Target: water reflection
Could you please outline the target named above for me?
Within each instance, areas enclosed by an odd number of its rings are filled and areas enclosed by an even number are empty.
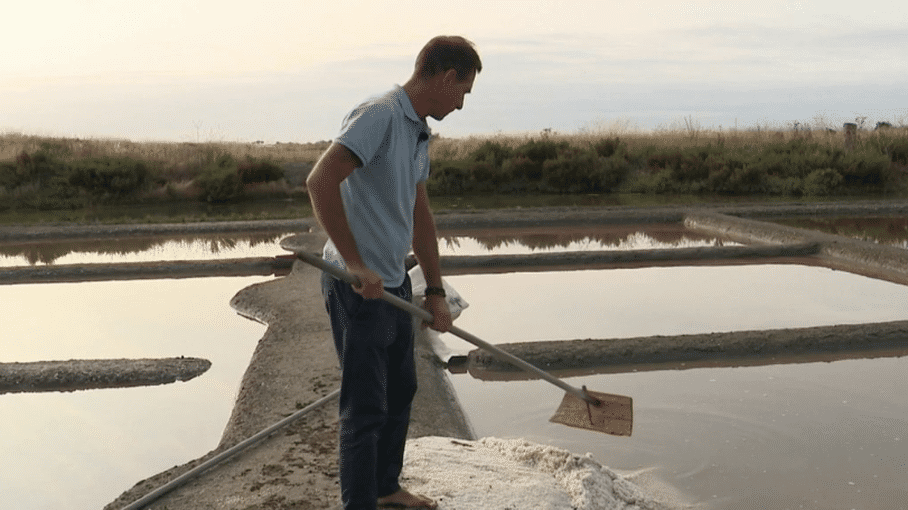
[[[631,396],[635,405],[634,436],[623,439],[548,423],[563,394],[562,390],[542,381],[486,382],[462,374],[451,377],[458,396],[479,436],[521,437],[582,453],[590,452],[604,464],[628,472],[647,470],[708,508],[862,508],[897,509],[905,502],[904,465],[908,458],[908,405],[900,391],[908,357],[732,368],[704,368],[574,377],[567,382],[599,391]],[[905,320],[908,287],[819,267],[778,265],[657,268],[449,277],[449,281],[471,305],[458,320],[458,326],[492,343],[581,338],[614,338]],[[464,342],[463,351],[474,348]]]
[[[908,404],[900,393],[908,357],[748,368],[720,368],[588,376],[567,379],[567,383],[634,398],[634,433],[628,438],[580,430],[547,422],[563,397],[563,391],[543,381],[482,382],[463,375],[451,377],[459,399],[479,436],[522,438],[583,454],[589,452],[600,462],[627,474],[643,472],[679,491],[685,501],[709,509],[761,510],[768,508],[871,508],[879,510],[901,510],[907,497],[904,480],[908,451]]]
[[[493,343],[688,334],[820,326],[903,320],[907,318],[908,287],[821,267],[794,265],[747,265],[743,266],[692,266],[451,276],[446,278],[470,304],[458,320],[459,326]],[[454,350],[472,350],[472,345],[451,335],[442,335]]]
[[[908,218],[901,216],[884,216],[880,217],[848,217],[826,218],[810,218],[779,220],[778,223],[833,234],[908,249]]]
[[[121,239],[103,239],[57,242],[44,242],[0,245],[0,267],[31,265],[94,263],[119,263],[176,260],[202,260],[280,255],[287,253],[276,244],[290,233],[241,234],[174,237],[133,237]]]
[[[0,508],[24,509],[100,508],[140,480],[205,454],[217,445],[232,409],[243,374],[265,326],[238,316],[229,306],[229,299],[241,288],[270,279],[261,277],[199,279],[0,286],[0,302],[4,305],[3,335],[0,339],[0,361],[30,361],[99,358],[154,358],[192,356],[212,360],[211,370],[196,379],[163,386],[56,393],[0,395],[0,495]]]
[[[464,230],[458,231],[448,230],[440,232],[439,248],[441,255],[507,255],[577,251],[663,249],[733,245],[738,244],[713,236],[708,236],[689,231],[679,224],[656,224],[642,226],[611,226],[596,228],[555,228],[551,227],[527,229],[503,229],[474,231]]]
[[[0,342],[0,362],[18,362],[79,359],[197,357],[211,360],[211,370],[194,380],[163,386],[56,393],[0,395],[0,453],[0,508],[24,509],[99,508],[142,479],[205,454],[217,445],[234,405],[239,383],[265,326],[238,316],[229,306],[230,297],[243,288],[272,278],[253,276],[53,284],[49,283],[0,286],[0,299],[4,312]],[[256,234],[113,239],[0,245],[0,265],[108,263],[285,256],[277,242],[288,234]]]

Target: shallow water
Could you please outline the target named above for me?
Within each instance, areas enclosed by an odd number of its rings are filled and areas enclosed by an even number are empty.
[[[234,404],[241,379],[265,326],[237,315],[228,302],[240,289],[272,278],[257,276],[0,286],[0,304],[3,310],[0,362],[51,360],[188,356],[212,360],[211,369],[194,380],[158,386],[59,393],[7,394],[0,396],[0,466],[0,508],[31,510],[84,509],[101,508],[138,481],[205,454],[217,446]],[[210,239],[193,242],[178,240],[154,244],[153,248],[122,257],[76,248],[79,253],[55,258],[55,263],[125,262],[143,260],[264,256],[285,253],[275,242],[271,244],[242,242],[213,244]]]
[[[594,454],[601,462],[626,471],[649,469],[697,502],[719,502],[715,508],[833,508],[858,496],[848,508],[894,508],[877,495],[908,497],[892,474],[904,474],[907,406],[892,392],[905,372],[905,358],[806,365],[587,376],[570,382],[635,397],[635,435],[631,438],[613,438],[547,423],[561,397],[560,390],[542,382],[487,383],[456,375],[457,392],[480,435],[520,436]],[[204,454],[216,445],[233,405],[241,376],[265,327],[237,316],[227,305],[232,294],[266,277],[66,284],[0,286],[0,303],[5,308],[1,361],[102,357],[197,356],[213,360],[212,370],[195,380],[157,387],[67,393],[0,395],[0,415],[18,417],[0,421],[0,456],[17,462],[0,462],[0,509],[99,508],[141,479]],[[471,304],[457,324],[493,342],[631,336],[904,319],[905,287],[820,268],[793,266],[742,266],[726,268],[662,268],[449,277]],[[2,250],[0,266],[11,265],[201,259],[285,255],[276,243],[283,235],[269,236],[269,240],[209,238],[147,243],[135,250],[116,240],[76,245],[76,254],[66,256],[66,247],[36,247],[40,251]],[[635,228],[620,232],[544,232],[527,243],[510,234],[487,237],[459,234],[456,254],[504,253],[533,253],[539,250],[640,249],[722,244],[722,240],[687,239],[683,229],[673,226],[674,233]],[[829,464],[860,466],[859,472],[827,469]]]
[[[48,242],[0,245],[0,267],[36,265],[95,263],[126,263],[173,260],[204,260],[253,257],[266,257],[288,254],[278,246],[278,242],[291,233],[270,234],[265,234],[168,237],[144,237],[125,239],[106,239],[59,242]]]
[[[649,225],[618,225],[595,228],[553,227],[526,229],[443,231],[439,233],[439,250],[441,255],[506,255],[576,251],[663,249],[729,245],[737,244],[715,237],[692,232],[677,224],[653,224]]]
[[[861,323],[908,319],[908,287],[821,267],[793,265],[747,265],[743,266],[692,266],[454,276],[445,278],[469,303],[457,325],[492,343],[687,334]],[[472,345],[451,335],[442,335],[454,351],[471,350]]]
[[[571,384],[634,397],[634,432],[631,438],[615,437],[547,422],[564,394],[557,388],[541,381],[497,383],[481,382],[462,375],[452,377],[457,393],[479,436],[520,437],[581,453],[591,452],[597,460],[627,474],[644,471],[674,487],[684,501],[718,509],[861,508],[883,510],[903,509],[907,494],[905,476],[908,457],[908,405],[903,398],[904,374],[908,368],[908,357],[748,368],[703,369],[592,376],[566,379]]]
[[[569,383],[635,398],[635,428],[632,438],[620,438],[548,423],[564,392],[544,381],[482,382],[465,375],[452,375],[455,390],[479,436],[522,437],[584,453],[588,451],[604,464],[626,472],[646,471],[679,490],[687,500],[715,508],[757,509],[768,508],[903,508],[907,496],[904,471],[908,460],[908,404],[903,393],[908,357],[752,367],[670,370],[570,378]],[[908,287],[817,267],[789,265],[759,265],[727,267],[681,267],[447,277],[471,305],[457,322],[460,327],[492,343],[581,338],[609,338],[873,322],[908,319]],[[445,341],[464,351],[473,347],[446,334]]]
[[[879,244],[888,245],[908,249],[908,218],[901,216],[879,216],[877,217],[849,217],[827,218],[807,218],[780,220],[779,223],[847,237],[875,242]]]

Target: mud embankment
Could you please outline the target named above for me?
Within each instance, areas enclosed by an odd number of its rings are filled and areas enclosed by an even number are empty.
[[[69,391],[93,389],[157,385],[190,380],[206,372],[211,367],[211,362],[205,359],[180,357],[159,359],[113,359],[25,362],[0,363],[0,394],[7,393]]]

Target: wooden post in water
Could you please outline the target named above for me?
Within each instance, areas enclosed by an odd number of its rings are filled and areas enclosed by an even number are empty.
[[[857,124],[853,123],[844,123],[845,135],[845,150],[850,151],[854,149],[854,147],[857,135]]]

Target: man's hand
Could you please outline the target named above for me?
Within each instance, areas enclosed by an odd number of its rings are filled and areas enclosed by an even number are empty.
[[[452,324],[452,318],[445,298],[437,295],[426,296],[422,306],[433,315],[434,319],[431,323],[423,322],[423,328],[428,327],[440,332],[447,332],[450,328]]]
[[[378,299],[382,297],[384,291],[383,280],[379,275],[364,265],[358,264],[348,264],[348,271],[359,280],[360,286],[353,286],[353,290],[367,299]]]

